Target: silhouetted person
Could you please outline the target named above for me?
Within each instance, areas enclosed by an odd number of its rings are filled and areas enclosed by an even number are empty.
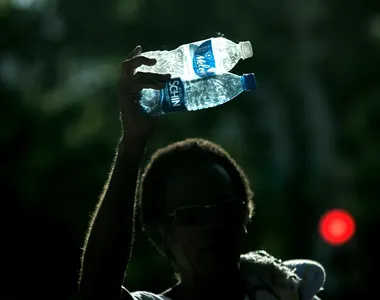
[[[143,88],[161,89],[171,76],[147,73],[135,73],[135,69],[141,65],[153,65],[155,61],[139,55],[142,49],[138,46],[122,65],[122,72],[118,99],[121,113],[123,132],[109,180],[94,213],[85,242],[80,283],[83,300],[150,299],[196,300],[209,299],[249,300],[258,299],[301,299],[300,278],[288,267],[265,252],[254,252],[242,256],[242,245],[247,232],[247,225],[254,212],[252,192],[245,174],[227,152],[212,142],[200,139],[190,139],[172,144],[156,152],[143,172],[140,181],[138,175],[145,148],[154,127],[155,120],[141,113],[138,103],[138,93]],[[170,261],[178,274],[178,284],[159,295],[146,292],[131,292],[122,287],[125,271],[129,258],[133,235],[135,195],[140,208],[142,225],[150,240]],[[312,295],[308,295],[310,300],[319,289],[320,284]],[[312,269],[320,271],[320,266]]]

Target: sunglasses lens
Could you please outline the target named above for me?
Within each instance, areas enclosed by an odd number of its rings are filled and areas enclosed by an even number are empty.
[[[221,203],[217,206],[218,214],[219,216],[225,220],[229,220],[229,222],[236,222],[241,221],[244,217],[244,203],[240,201],[230,201],[228,202]]]
[[[207,224],[211,220],[216,218],[222,221],[235,222],[239,222],[243,220],[244,216],[244,203],[237,201],[230,201],[222,202],[214,206],[198,206],[182,208],[176,211],[176,219],[179,224],[185,226],[194,226]]]
[[[205,215],[205,208],[203,207],[190,207],[186,208],[178,209],[176,213],[176,219],[179,224],[185,226],[194,226],[204,224],[204,222],[208,220],[207,219]]]

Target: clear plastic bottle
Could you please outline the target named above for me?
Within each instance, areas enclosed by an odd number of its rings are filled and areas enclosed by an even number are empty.
[[[211,77],[188,80],[184,77],[173,78],[168,81],[163,89],[159,90],[149,89],[142,89],[140,99],[140,106],[146,113],[152,116],[160,116],[169,113],[181,111],[194,111],[213,107],[224,104],[245,91],[256,90],[256,79],[253,73],[244,74],[242,76],[230,73],[223,73]]]
[[[240,59],[246,59],[253,56],[252,44],[248,41],[236,43],[223,37],[218,37],[182,45],[174,50],[168,51],[151,51],[142,53],[143,56],[156,59],[157,63],[153,66],[141,66],[136,71],[164,74],[170,73],[172,78],[187,75],[187,77],[199,78],[211,76],[217,73],[219,74],[230,71],[236,65]]]

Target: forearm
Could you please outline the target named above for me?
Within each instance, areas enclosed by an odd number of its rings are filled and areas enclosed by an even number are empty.
[[[121,142],[110,175],[109,180],[106,185],[103,193],[93,215],[85,241],[81,270],[80,283],[80,291],[83,298],[87,300],[104,299],[110,300],[119,299],[125,271],[129,259],[132,242],[134,223],[134,201],[136,189],[136,185],[141,159],[144,151],[145,143],[126,145]]]

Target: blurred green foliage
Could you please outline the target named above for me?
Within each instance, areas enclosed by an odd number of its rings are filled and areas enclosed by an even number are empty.
[[[258,91],[240,96],[227,104],[213,109],[192,113],[180,113],[162,118],[162,124],[151,144],[151,151],[170,142],[189,137],[204,137],[219,143],[229,151],[248,173],[256,194],[257,213],[250,228],[250,249],[262,248],[283,259],[299,257],[316,259],[325,265],[329,277],[323,299],[344,299],[365,290],[371,279],[370,273],[376,254],[372,244],[376,242],[379,213],[378,191],[380,107],[380,1],[279,1],[217,0],[210,1],[138,0],[83,1],[64,0],[2,0],[0,4],[0,29],[1,135],[4,152],[2,166],[4,230],[13,233],[9,228],[23,227],[18,240],[28,238],[20,247],[17,269],[39,268],[31,270],[21,280],[26,283],[41,284],[38,276],[57,278],[43,284],[55,284],[68,295],[74,292],[79,264],[79,255],[89,218],[107,177],[120,131],[116,95],[120,63],[138,43],[146,50],[175,48],[181,44],[214,36],[220,32],[234,41],[250,40],[255,50],[255,57],[237,64],[233,73],[255,72],[258,79]],[[138,231],[126,284],[131,290],[140,289],[160,291],[173,282],[169,266]],[[325,211],[336,207],[345,208],[353,214],[357,222],[357,233],[353,240],[338,249],[326,244],[318,236],[318,220]],[[47,215],[67,231],[68,242],[42,217],[20,218],[20,208],[29,215],[34,211]],[[59,260],[71,262],[67,276],[55,277],[66,266]],[[30,227],[37,219],[42,224],[35,230]],[[51,259],[40,249],[50,247]],[[40,253],[36,266],[29,264]],[[48,246],[54,236],[57,247]],[[67,242],[73,251],[66,250]]]

